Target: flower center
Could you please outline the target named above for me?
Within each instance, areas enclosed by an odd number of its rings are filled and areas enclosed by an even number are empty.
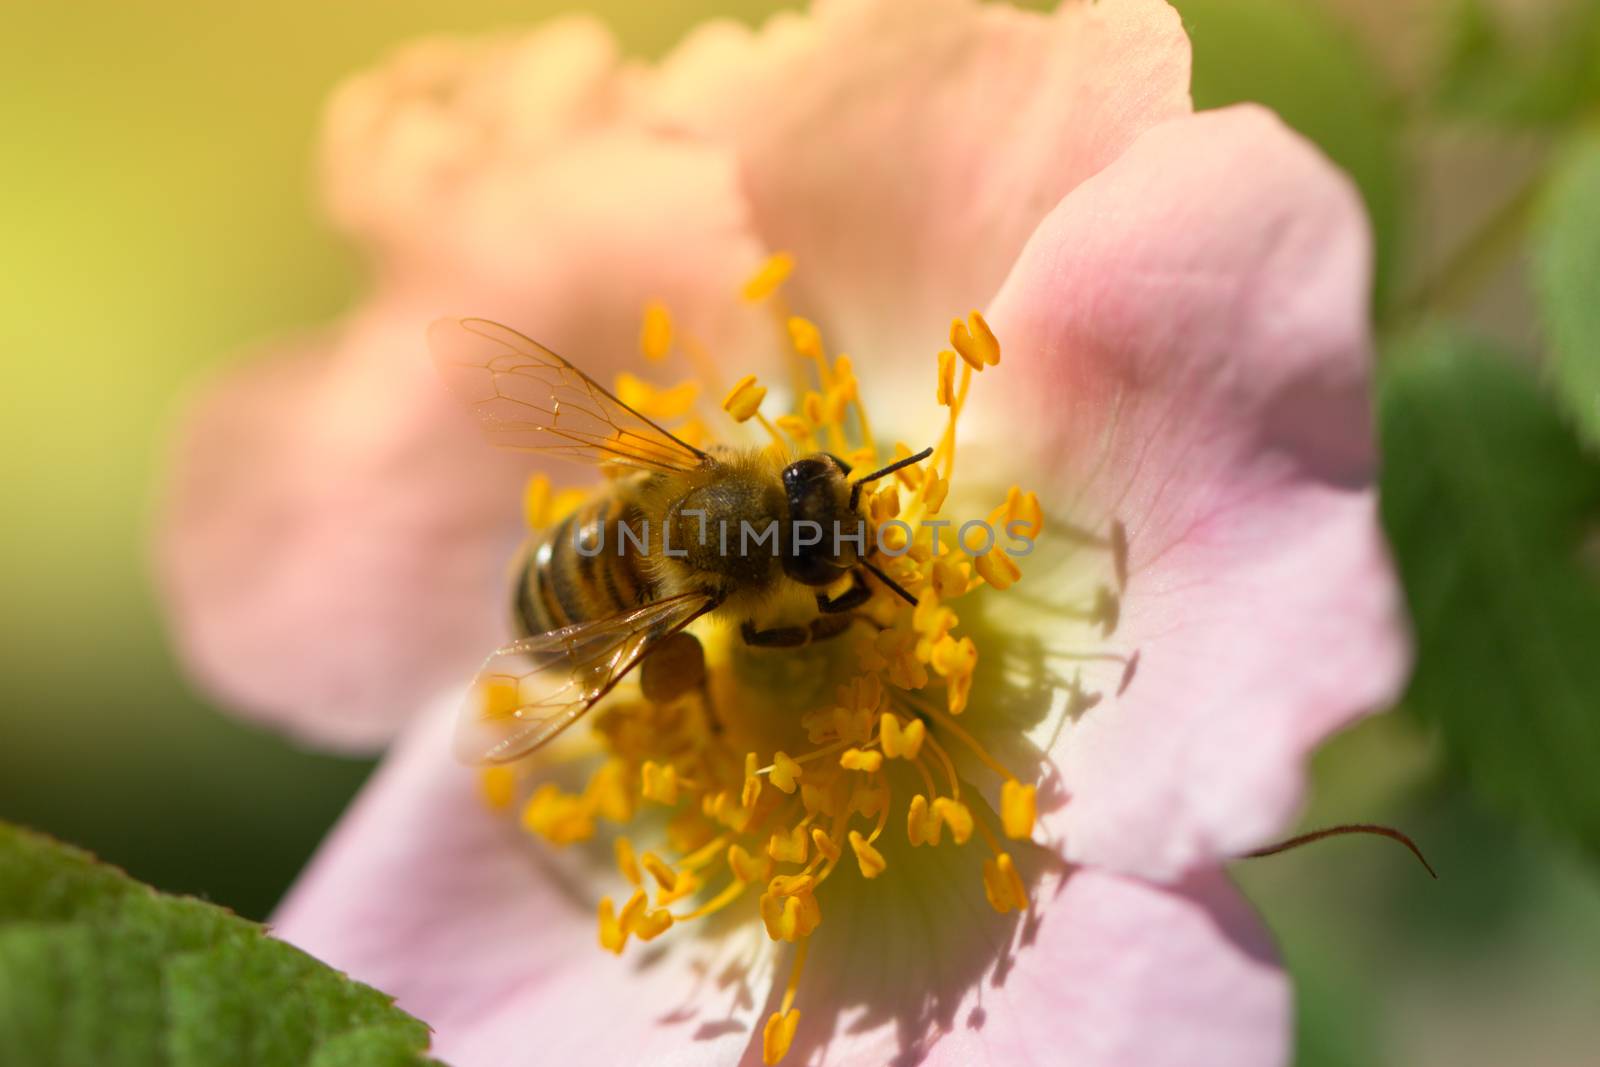
[[[603,821],[639,829],[613,837],[616,867],[631,888],[620,906],[612,895],[598,901],[599,942],[619,954],[632,938],[648,942],[674,927],[750,903],[770,939],[796,945],[784,995],[762,1032],[764,1062],[774,1065],[787,1053],[800,1019],[795,1000],[808,949],[843,881],[893,893],[898,881],[881,848],[885,833],[902,833],[912,847],[969,846],[983,849],[982,880],[988,902],[1000,913],[1028,908],[1027,891],[1004,841],[1032,838],[1037,790],[995,759],[962,723],[981,651],[957,614],[962,598],[984,587],[1005,591],[1021,578],[1016,554],[1040,535],[1044,515],[1036,496],[1014,485],[986,515],[940,520],[954,476],[957,426],[977,374],[1000,363],[1000,344],[977,311],[951,326],[950,349],[938,353],[930,399],[945,409],[943,432],[929,456],[863,488],[862,509],[875,537],[870,561],[914,599],[914,606],[879,582],[845,633],[798,650],[749,649],[727,628],[704,633],[710,685],[667,703],[652,703],[635,689],[619,689],[592,722],[601,757],[580,790],[540,784],[522,808],[522,825],[557,847],[593,839]],[[767,388],[750,375],[728,390],[722,409],[738,423],[760,427],[772,448],[785,457],[827,451],[843,459],[857,476],[916,454],[903,441],[882,454],[849,356],[829,357],[817,326],[785,309],[781,289],[794,264],[778,254],[748,281],[743,297],[774,315],[807,380],[791,412],[766,415]],[[616,383],[619,398],[696,444],[707,436],[705,424],[690,414],[702,388],[716,381],[693,338],[676,338],[668,309],[654,303],[645,312],[640,348],[652,364],[679,353],[696,365],[695,378],[667,390],[625,374]],[[582,500],[537,477],[526,494],[529,523],[543,529]],[[498,766],[484,772],[485,796],[497,808],[512,805],[518,770]],[[998,812],[984,802],[980,790],[999,781]],[[847,575],[827,596],[844,596],[856,580]],[[993,777],[975,783],[960,768]]]

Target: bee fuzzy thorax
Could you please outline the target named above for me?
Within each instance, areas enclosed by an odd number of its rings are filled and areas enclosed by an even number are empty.
[[[826,353],[820,331],[805,319],[785,318],[785,340],[812,381],[789,413],[767,416],[768,393],[753,376],[740,381],[723,402],[728,433],[759,429],[764,443],[699,450],[641,415],[660,393],[633,381],[631,414],[652,426],[566,433],[558,448],[583,447],[627,469],[585,499],[543,511],[514,596],[525,638],[490,658],[467,716],[502,730],[491,760],[527,753],[595,706],[587,722],[599,749],[578,789],[556,786],[529,763],[487,771],[486,794],[505,806],[520,802],[522,826],[557,848],[602,841],[615,860],[617,890],[595,902],[599,944],[615,954],[713,915],[742,916],[773,943],[794,945],[784,990],[758,1037],[765,1063],[777,1063],[795,1042],[805,1008],[801,982],[811,938],[828,936],[830,914],[857,894],[919,892],[914,855],[921,849],[974,849],[973,876],[997,913],[1026,910],[1030,899],[1019,865],[1034,834],[1037,788],[986,749],[979,720],[967,714],[982,650],[963,620],[968,600],[1000,595],[1024,576],[1004,537],[964,552],[934,524],[953,495],[957,425],[976,375],[1000,362],[1000,345],[980,313],[952,324],[951,350],[930,356],[929,408],[942,413],[943,431],[928,451],[879,446],[851,360]],[[1042,532],[1043,512],[1035,495],[1013,486],[980,520],[1032,542]],[[585,535],[614,537],[628,520],[662,531],[647,547],[587,557],[576,550]],[[652,305],[640,337],[648,358],[662,366],[681,344],[665,307]],[[756,315],[776,309],[791,263],[778,258],[753,276],[746,292]],[[502,400],[521,365],[496,364],[497,347],[468,365],[490,373],[476,388],[491,404]],[[542,379],[567,374],[565,362],[539,349],[532,355]],[[777,527],[777,545],[738,546],[740,532]],[[642,661],[643,684],[621,678]]]

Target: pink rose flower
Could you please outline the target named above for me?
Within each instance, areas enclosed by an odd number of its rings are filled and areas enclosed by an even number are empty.
[[[1264,929],[1220,866],[1283,831],[1302,799],[1306,756],[1324,737],[1394,699],[1408,663],[1400,602],[1376,519],[1369,403],[1369,239],[1356,193],[1316,151],[1258,107],[1193,114],[1181,20],[1159,0],[1066,3],[1051,16],[956,0],[833,0],[751,32],[728,22],[705,25],[654,68],[621,61],[606,31],[585,20],[558,21],[524,38],[421,44],[340,90],[327,120],[326,178],[333,217],[374,254],[374,294],[338,328],[226,378],[200,399],[177,450],[160,558],[181,651],[196,676],[222,698],[311,742],[393,750],[279,911],[278,934],[382,990],[435,1027],[437,1053],[452,1063],[869,1063],[1282,1064],[1289,1057],[1289,990]],[[915,613],[883,592],[872,602],[889,635],[831,681],[881,683],[797,713],[762,679],[735,681],[740,727],[806,732],[818,755],[793,783],[771,747],[731,776],[732,792],[689,781],[682,800],[613,736],[587,786],[563,763],[543,778],[473,770],[452,760],[450,724],[477,661],[505,638],[506,566],[523,531],[523,483],[542,466],[490,448],[440,385],[423,338],[438,315],[480,314],[524,328],[604,382],[637,361],[641,309],[670,307],[674,347],[714,398],[748,372],[780,392],[793,367],[769,315],[785,304],[810,317],[843,363],[820,355],[819,418],[774,431],[828,433],[859,398],[878,440],[941,450],[903,484],[905,515],[1021,521],[1038,546],[1028,559],[906,559],[897,574],[920,598]],[[679,831],[722,835],[683,841],[651,904],[600,915],[606,954],[595,946],[595,901],[626,882],[583,843],[605,817],[666,801]],[[802,868],[765,859],[751,824],[763,801],[805,856]],[[593,475],[551,465],[548,474],[587,486]],[[803,871],[828,884],[771,886]],[[501,809],[522,800],[524,828]]]

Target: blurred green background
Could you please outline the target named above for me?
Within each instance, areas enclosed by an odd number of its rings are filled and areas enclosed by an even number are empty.
[[[1593,592],[1600,560],[1593,428],[1600,411],[1583,407],[1600,348],[1584,349],[1594,318],[1561,292],[1600,292],[1600,217],[1589,232],[1552,213],[1600,199],[1600,167],[1579,163],[1593,147],[1600,18],[1588,0],[1497,4],[1411,0],[1207,0],[1180,4],[1195,40],[1197,102],[1267,101],[1356,177],[1376,223],[1381,259],[1377,303],[1388,362],[1406,368],[1385,379],[1386,509],[1418,612],[1424,663],[1407,708],[1362,726],[1321,753],[1309,825],[1372,819],[1402,826],[1418,838],[1444,877],[1433,883],[1399,849],[1357,838],[1239,866],[1237,874],[1277,935],[1299,985],[1301,1063],[1321,1065],[1577,1064],[1600,1056],[1600,888],[1592,763],[1600,754],[1600,688],[1575,660],[1600,649],[1600,596],[1569,605],[1550,590]],[[263,918],[370,769],[367,763],[306,754],[197,700],[173,667],[147,573],[149,504],[169,423],[185,384],[254,341],[337,314],[361,288],[361,265],[319,220],[310,176],[321,103],[337,80],[416,34],[484,30],[530,22],[566,8],[511,0],[251,5],[89,3],[8,7],[0,55],[0,208],[3,518],[0,528],[0,816],[84,846],[164,890],[196,894]],[[655,55],[708,13],[757,18],[780,3],[611,3],[590,4],[634,54]],[[1491,545],[1424,521],[1426,511],[1506,524]],[[1489,445],[1491,458],[1458,478],[1452,432]],[[1478,611],[1503,587],[1518,595],[1521,627]]]

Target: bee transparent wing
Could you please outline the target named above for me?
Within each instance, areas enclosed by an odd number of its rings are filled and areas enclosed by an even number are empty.
[[[428,333],[436,364],[449,387],[470,403],[492,442],[506,447],[562,456],[592,463],[611,463],[650,470],[671,472],[693,470],[711,458],[630,407],[568,361],[512,328],[481,318],[443,319],[434,322]]]
[[[462,710],[456,731],[456,753],[465,762],[507,762],[541,747],[581,717],[631,671],[656,642],[679,631],[713,606],[712,598],[699,592],[670,597],[599,620],[580,623],[512,642],[493,653],[478,673]]]

